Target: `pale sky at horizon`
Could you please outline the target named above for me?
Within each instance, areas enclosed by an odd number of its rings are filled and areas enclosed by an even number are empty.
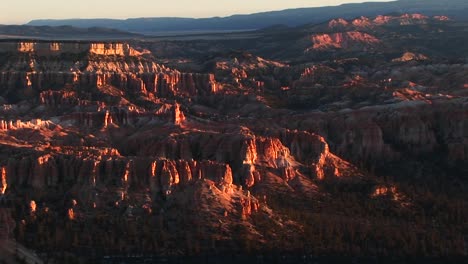
[[[338,5],[345,3],[368,2],[382,2],[390,0],[271,0],[78,0],[74,1],[58,0],[24,0],[20,1],[2,0],[11,2],[3,6],[0,18],[0,24],[23,24],[35,19],[56,19],[79,18],[119,18],[117,19],[144,17],[194,17],[198,18],[202,17],[225,16],[236,14],[243,14],[292,8],[324,6]]]

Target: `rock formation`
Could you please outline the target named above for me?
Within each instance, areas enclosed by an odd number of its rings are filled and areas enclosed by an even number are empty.
[[[444,48],[448,39],[462,42],[461,25],[446,19],[415,15],[360,17],[352,20],[338,19],[319,25],[311,25],[279,32],[266,30],[247,40],[133,40],[132,44],[103,42],[5,41],[0,44],[0,203],[11,208],[16,223],[15,238],[40,252],[88,253],[125,255],[137,252],[142,254],[181,255],[282,252],[301,252],[301,256],[347,254],[408,256],[435,252],[440,255],[463,252],[461,233],[466,219],[465,200],[468,151],[466,86],[467,82],[466,48],[450,51]],[[406,246],[404,250],[395,246],[395,241]]]
[[[315,50],[336,49],[340,49],[342,48],[347,49],[360,47],[361,48],[370,48],[375,46],[379,44],[380,40],[373,36],[369,34],[361,32],[355,31],[348,32],[341,33],[323,34],[319,34],[311,36],[313,44],[311,49]]]
[[[4,195],[8,186],[7,179],[6,169],[7,168],[3,167],[1,169],[1,178],[0,184],[1,182],[0,189],[0,194],[3,195]]]

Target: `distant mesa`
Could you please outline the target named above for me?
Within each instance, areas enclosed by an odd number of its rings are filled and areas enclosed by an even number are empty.
[[[16,40],[20,39],[29,40],[57,40],[55,41],[71,40],[75,41],[80,40],[89,40],[102,41],[129,39],[140,37],[142,36],[139,34],[131,33],[115,29],[109,28],[95,27],[83,28],[68,26],[48,26],[12,25],[0,25],[0,38],[3,39]]]

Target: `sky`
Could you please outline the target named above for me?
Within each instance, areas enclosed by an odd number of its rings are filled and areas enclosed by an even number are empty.
[[[0,18],[0,24],[23,24],[35,19],[54,19],[77,18],[117,18],[122,19],[126,18],[149,17],[194,17],[198,18],[202,17],[225,16],[236,14],[245,14],[266,11],[279,10],[291,8],[337,5],[344,3],[357,2],[377,2],[386,0],[76,0],[72,1],[62,0],[2,0],[2,6]]]

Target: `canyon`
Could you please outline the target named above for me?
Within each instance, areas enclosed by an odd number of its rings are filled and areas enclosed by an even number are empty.
[[[466,255],[467,186],[468,156],[468,50],[463,47],[453,51],[438,43],[459,43],[466,40],[466,25],[443,16],[432,17],[419,14],[402,14],[350,19],[338,18],[323,23],[298,27],[287,34],[280,29],[246,33],[247,39],[193,40],[63,41],[1,41],[0,49],[0,204],[11,211],[7,221],[15,223],[14,238],[52,260],[67,261],[57,251],[86,260],[108,255],[141,254],[168,256],[189,256],[235,254],[298,254],[372,256]]]

